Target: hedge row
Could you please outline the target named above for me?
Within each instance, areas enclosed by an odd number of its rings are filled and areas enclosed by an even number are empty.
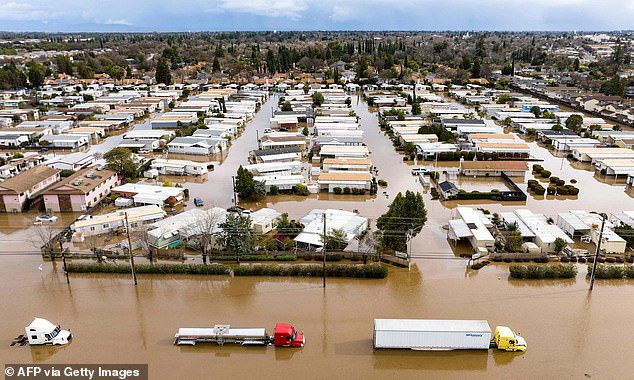
[[[228,266],[221,264],[206,265],[202,264],[136,264],[135,269],[136,273],[143,274],[184,274],[207,275],[225,275],[230,273],[230,269]],[[129,264],[121,265],[90,263],[69,263],[67,266],[68,272],[75,273],[131,273],[131,268]]]
[[[627,278],[634,279],[634,265],[605,265],[599,264],[596,269],[595,278],[602,279],[618,279]],[[592,270],[592,266],[588,266],[588,275],[590,275]]]
[[[571,264],[558,264],[556,265],[511,265],[509,269],[511,277],[517,279],[544,279],[567,278],[575,278],[577,273],[577,268]]]
[[[323,276],[323,269],[322,265],[309,264],[305,265],[241,265],[234,268],[234,276],[292,276],[315,277]],[[377,263],[370,264],[348,264],[326,265],[326,277],[332,277],[371,278],[386,278],[388,272],[387,267]]]

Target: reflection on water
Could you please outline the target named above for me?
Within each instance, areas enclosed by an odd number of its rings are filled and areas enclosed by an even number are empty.
[[[373,368],[379,370],[414,370],[449,371],[453,372],[458,371],[474,371],[479,372],[487,369],[488,359],[490,353],[486,350],[467,350],[445,351],[421,351],[405,350],[375,349],[371,352],[373,359]],[[371,339],[368,343],[371,348],[372,346]]]

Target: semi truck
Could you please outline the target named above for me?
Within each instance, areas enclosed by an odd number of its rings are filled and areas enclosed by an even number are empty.
[[[483,349],[496,348],[507,351],[526,351],[527,346],[525,339],[514,333],[509,327],[497,326],[493,335],[487,320],[437,320],[415,319],[374,319],[374,336],[373,340],[374,348],[408,349],[415,350],[447,350],[470,349]]]
[[[27,338],[30,345],[64,345],[70,342],[72,338],[70,331],[64,330],[45,319],[36,317],[30,325],[25,328]]]
[[[238,344],[243,346],[254,345],[273,345],[276,347],[303,347],[305,343],[305,337],[303,333],[296,330],[292,325],[284,323],[277,323],[274,332],[272,336],[268,335],[265,328],[231,328],[231,326],[226,324],[220,324],[216,325],[212,328],[179,328],[178,333],[175,334],[173,341],[174,345],[194,345],[198,343],[216,343],[221,346],[227,343]]]

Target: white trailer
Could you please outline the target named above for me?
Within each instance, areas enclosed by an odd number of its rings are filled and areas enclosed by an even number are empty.
[[[72,338],[70,331],[64,330],[45,319],[41,318],[34,318],[33,322],[28,326],[25,329],[29,344],[34,345],[66,345]]]
[[[466,349],[490,349],[492,333],[487,320],[428,320],[406,319],[374,319],[374,348],[387,348],[421,350],[443,350]]]

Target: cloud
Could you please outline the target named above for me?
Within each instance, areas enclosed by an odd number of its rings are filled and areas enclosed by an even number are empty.
[[[104,21],[99,22],[101,21],[96,20],[97,23],[108,25],[124,25],[131,26],[134,24],[125,19],[120,19],[116,20],[110,19],[108,19]]]
[[[10,2],[0,6],[0,19],[5,20],[9,20],[28,21],[48,18],[51,10],[40,7],[24,2],[19,3],[17,2]]]
[[[308,2],[305,0],[253,0],[249,1],[239,0],[220,0],[219,8],[226,11],[252,14],[257,16],[272,17],[278,18],[283,17],[287,17],[296,20],[302,17],[302,13],[308,8]]]

